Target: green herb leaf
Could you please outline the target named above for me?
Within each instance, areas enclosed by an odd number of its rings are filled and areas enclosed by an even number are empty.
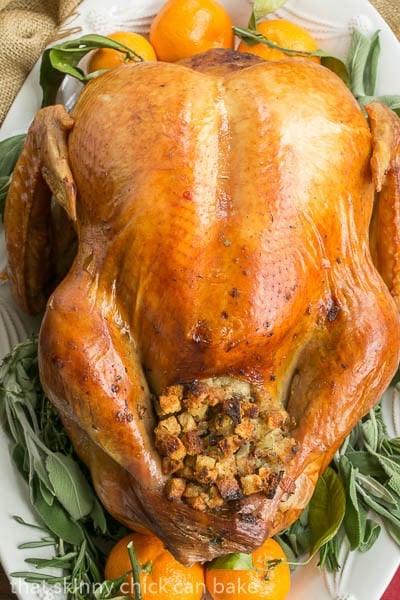
[[[356,550],[363,541],[366,522],[366,512],[358,500],[356,485],[356,471],[351,463],[346,456],[342,456],[339,466],[339,471],[341,475],[345,490],[346,498],[346,509],[343,522],[344,526],[350,545],[351,550]]]
[[[359,103],[364,107],[373,101],[377,100],[386,105],[390,108],[400,116],[400,95],[383,95],[381,96],[362,96],[358,98]],[[393,385],[398,384],[399,380],[399,374],[396,374]]]
[[[36,573],[29,571],[19,571],[17,572],[13,572],[9,574],[15,578],[23,578],[26,582],[31,583],[40,583],[45,582],[50,584],[65,583],[65,578],[61,576],[57,576],[47,573]]]
[[[82,531],[78,524],[71,519],[58,501],[56,499],[51,507],[49,506],[42,495],[38,479],[31,482],[32,490],[32,501],[33,505],[46,525],[54,534],[72,544],[77,545],[81,544],[83,540],[83,536]]]
[[[47,49],[42,56],[40,71],[40,83],[43,94],[42,106],[47,106],[54,103],[56,98],[57,92],[66,74],[70,75],[82,82],[85,83],[94,77],[98,74],[87,74],[78,66],[83,57],[91,51],[95,49],[104,48],[108,48],[116,50],[124,54],[127,60],[139,62],[143,60],[141,56],[123,44],[104,36],[91,34],[82,37],[67,41]]]
[[[76,461],[70,456],[66,456],[58,452],[49,455],[46,460],[46,468],[52,485],[57,498],[75,521],[81,519],[90,513],[93,507],[94,497],[93,491],[82,472]]]
[[[397,507],[397,500],[387,487],[375,479],[369,476],[358,474],[357,478],[357,482],[369,495],[374,497],[378,499],[387,505],[394,507]]]
[[[225,556],[218,557],[210,562],[207,566],[207,570],[217,570],[221,569],[234,570],[255,570],[251,554],[239,553],[232,553]]]
[[[356,549],[361,552],[366,552],[370,550],[375,543],[379,536],[380,535],[381,527],[377,522],[371,519],[367,519],[365,527],[364,538]]]
[[[267,15],[275,11],[279,8],[284,4],[285,4],[286,0],[254,0],[253,7],[253,12],[255,20],[257,21],[261,19]]]
[[[351,89],[354,96],[356,97],[365,95],[364,82],[364,72],[370,49],[370,41],[368,37],[357,29],[355,29],[352,36],[348,59],[348,66],[351,78]]]
[[[374,95],[376,86],[378,63],[381,49],[380,43],[379,32],[376,32],[372,37],[370,41],[370,47],[364,73],[364,89],[366,95]]]
[[[359,471],[364,474],[373,476],[374,477],[382,477],[384,472],[381,466],[377,457],[372,455],[367,451],[355,451],[349,450],[345,455],[348,461]]]
[[[391,522],[390,522],[386,524],[386,529],[389,534],[397,544],[399,547],[400,545],[400,525],[396,525],[395,523]]]
[[[399,368],[393,378],[391,382],[391,386],[393,386],[393,387],[400,383],[400,368]],[[399,104],[399,109],[400,107],[400,96],[383,96],[387,98],[388,98],[392,97],[398,99],[396,100]]]
[[[320,478],[316,486],[314,493],[310,502],[309,515],[309,520],[311,536],[311,548],[310,555],[314,556],[322,546],[330,540],[337,532],[343,520],[345,512],[346,505],[344,488],[340,478],[332,468],[328,467]]]
[[[0,175],[1,177],[10,175],[12,172],[21,150],[25,139],[25,134],[19,134],[0,141]]]
[[[361,424],[361,428],[364,439],[366,444],[374,451],[376,451],[378,444],[379,434],[376,422],[371,414],[371,418]]]
[[[319,564],[320,568],[326,568],[330,571],[338,571],[341,567],[339,560],[339,552],[341,541],[338,535],[336,535],[322,546],[320,550],[320,557]]]
[[[379,30],[370,38],[357,29],[353,33],[348,59],[348,66],[351,78],[351,89],[355,97],[358,98],[367,95],[371,96],[375,93],[375,89],[377,73],[377,67],[380,53]]]
[[[95,531],[102,534],[106,534],[108,526],[107,525],[107,521],[104,510],[97,497],[98,496],[94,496],[92,509],[89,515],[93,523]]]
[[[357,488],[360,494],[362,495],[364,502],[378,514],[385,518],[389,522],[390,522],[399,527],[400,527],[400,511],[388,510],[385,506],[370,495],[361,486],[357,484]]]
[[[342,60],[335,56],[331,55],[327,53],[322,53],[322,51],[317,51],[312,54],[315,56],[319,56],[321,59],[321,64],[336,74],[346,85],[346,86],[350,87],[350,76],[346,64]]]
[[[10,137],[4,140],[0,141],[0,212],[3,216],[5,201],[7,195],[12,173],[21,151],[25,140],[25,134],[21,134]]]

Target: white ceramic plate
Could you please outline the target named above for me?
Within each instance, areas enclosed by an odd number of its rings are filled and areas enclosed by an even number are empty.
[[[400,45],[393,33],[372,6],[365,0],[290,0],[277,12],[278,16],[288,18],[306,27],[317,39],[321,47],[343,57],[347,51],[352,30],[355,26],[367,33],[380,29],[382,50],[377,89],[379,94],[400,93],[398,66],[400,62]],[[374,547],[367,554],[349,553],[344,546],[341,553],[342,570],[336,575],[323,574],[316,565],[298,568],[294,576],[289,600],[378,600],[386,588],[400,561],[400,550],[383,531]],[[23,559],[30,554],[17,549],[17,544],[27,541],[33,534],[12,519],[12,515],[19,515],[29,522],[35,522],[35,517],[30,506],[25,485],[15,471],[9,457],[8,440],[0,429],[0,478],[4,485],[0,498],[0,559],[7,573],[27,569]],[[77,15],[66,24],[66,28],[81,27],[79,34],[96,32],[106,34],[114,30],[130,28],[142,32],[147,31],[152,17],[161,5],[163,0],[83,0]],[[25,131],[42,100],[38,81],[39,65],[35,65],[0,129],[0,139]],[[38,322],[23,315],[12,303],[7,284],[3,282],[0,286],[0,357],[7,353],[15,344],[37,328]],[[29,585],[21,580],[12,579],[13,589],[21,600],[49,600],[63,596],[45,587]],[[228,9],[236,25],[246,25],[251,9],[251,0],[219,0]],[[387,394],[385,405],[386,419],[391,435],[400,435],[400,420],[398,400]],[[63,96],[67,101],[75,92],[75,85],[67,81],[63,88]],[[0,229],[0,272],[5,266],[4,240]]]

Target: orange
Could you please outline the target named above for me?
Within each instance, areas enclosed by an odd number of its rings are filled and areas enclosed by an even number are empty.
[[[150,41],[155,49],[158,59],[164,61],[173,62],[213,48],[233,48],[234,42],[234,36],[230,17],[223,7],[214,0],[168,0],[154,19],[150,29]]]
[[[132,569],[127,547],[129,542],[133,542],[135,553],[142,570],[140,577],[141,590],[143,600],[201,600],[205,589],[203,567],[196,563],[190,567],[186,567],[179,563],[164,546],[160,539],[150,534],[132,533],[121,539],[112,549],[106,561],[105,572],[106,579],[114,579],[123,575]],[[121,587],[121,593],[135,599],[135,587],[132,575],[129,575]]]
[[[94,52],[89,62],[88,71],[90,73],[99,70],[106,70],[111,69],[127,62],[137,62],[141,59],[144,61],[152,61],[156,60],[156,54],[150,42],[143,36],[137,33],[126,31],[117,31],[106,36],[126,46],[134,52],[129,59],[124,52],[120,52],[116,50],[107,48],[101,48]]]
[[[234,599],[247,600],[283,600],[287,597],[290,587],[290,571],[285,554],[278,543],[272,539],[268,539],[251,555],[253,563],[254,570],[212,569],[212,562],[206,570],[205,577],[207,589],[213,600],[230,600]],[[270,565],[267,561],[273,561]]]
[[[315,39],[302,27],[292,22],[282,19],[277,19],[262,22],[257,24],[257,31],[259,32],[270,41],[282,48],[304,52],[313,52],[318,49],[318,45]],[[272,48],[262,43],[251,46],[247,45],[245,42],[241,41],[237,49],[242,52],[248,52],[259,56],[267,60],[279,60],[283,58],[288,58],[288,55],[278,49]],[[305,57],[315,62],[320,62],[319,57]]]

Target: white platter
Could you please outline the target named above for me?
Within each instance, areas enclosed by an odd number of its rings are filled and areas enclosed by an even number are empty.
[[[367,0],[289,0],[276,14],[290,19],[306,27],[318,40],[320,47],[344,57],[348,48],[352,30],[355,26],[367,33],[381,30],[381,57],[377,87],[378,94],[400,93],[400,81],[398,69],[400,62],[400,44],[385,22]],[[342,570],[334,575],[322,573],[315,564],[297,569],[293,577],[292,589],[287,600],[379,600],[400,562],[400,550],[383,531],[376,545],[367,554],[349,553],[342,547]],[[12,515],[19,515],[29,522],[35,522],[35,516],[30,506],[25,485],[13,468],[9,455],[8,440],[0,427],[0,478],[4,486],[0,498],[0,559],[7,573],[26,570],[24,559],[28,554],[16,548],[18,544],[27,541],[32,532],[13,521]],[[76,15],[66,24],[66,28],[80,27],[79,35],[93,32],[106,34],[117,29],[132,29],[141,32],[148,30],[150,20],[162,4],[162,0],[83,0]],[[39,85],[39,64],[37,64],[28,77],[0,129],[0,140],[25,131],[41,102],[41,93]],[[7,284],[3,282],[0,286],[0,357],[4,356],[15,344],[37,328],[38,322],[23,315],[12,303]],[[27,584],[19,579],[11,579],[13,589],[21,600],[48,600],[64,597],[47,588]],[[251,0],[220,0],[230,13],[236,25],[246,26],[251,8]],[[384,406],[389,432],[400,436],[400,418],[397,399],[388,394]],[[3,233],[0,225],[0,272],[5,268],[5,258]],[[64,98],[74,92],[68,82],[63,89]]]

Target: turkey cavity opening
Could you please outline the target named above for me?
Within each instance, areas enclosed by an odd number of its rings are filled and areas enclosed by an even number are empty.
[[[294,482],[285,475],[285,466],[298,451],[298,443],[290,435],[290,430],[294,425],[286,411],[279,402],[266,394],[255,391],[245,382],[229,377],[220,377],[203,380],[197,380],[190,384],[168,386],[156,401],[156,409],[159,419],[155,432],[156,448],[161,456],[164,474],[171,475],[166,485],[166,492],[169,499],[183,501],[199,511],[219,509],[254,493],[262,492],[269,498],[273,498],[279,485],[287,495],[294,491]]]

